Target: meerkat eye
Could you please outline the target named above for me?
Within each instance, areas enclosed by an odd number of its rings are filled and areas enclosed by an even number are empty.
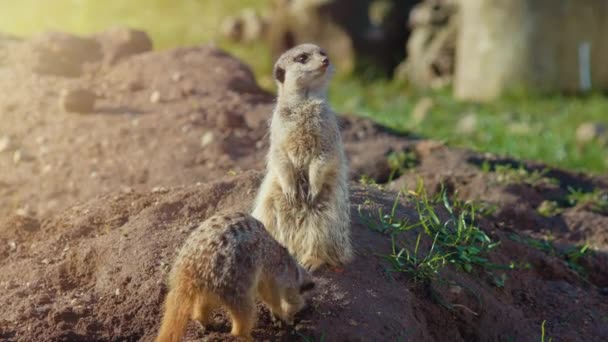
[[[308,61],[309,57],[309,55],[305,53],[301,53],[303,54],[298,55],[294,60],[299,63],[304,64]]]
[[[322,50],[320,50],[319,53],[320,55],[325,57],[326,56],[327,56],[326,52]]]

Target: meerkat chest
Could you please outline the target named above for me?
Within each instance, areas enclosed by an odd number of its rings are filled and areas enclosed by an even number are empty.
[[[312,118],[309,120],[302,120],[290,126],[289,133],[285,136],[284,143],[285,149],[287,152],[289,158],[296,167],[304,167],[308,165],[310,161],[321,154],[324,139],[323,130],[323,126],[318,118]]]

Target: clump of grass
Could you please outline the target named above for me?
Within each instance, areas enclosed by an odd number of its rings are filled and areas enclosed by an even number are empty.
[[[531,171],[527,169],[522,165],[520,165],[516,168],[510,165],[496,165],[495,170],[497,182],[504,184],[526,184],[534,187],[542,185],[557,185],[560,183],[557,179],[546,177],[546,176],[549,171],[548,169],[536,170]]]
[[[555,201],[550,201],[546,200],[542,202],[541,203],[537,209],[537,212],[541,215],[545,217],[552,217],[561,214],[564,210],[564,209],[560,207],[558,203]]]
[[[309,336],[300,332],[296,331],[296,334],[300,337],[303,342],[316,342],[317,340],[313,337],[315,336]],[[324,334],[321,334],[318,341],[323,342],[325,341]]]
[[[544,341],[551,342],[552,340],[552,338],[548,338],[546,341],[546,333],[545,328],[546,320],[543,320],[542,324],[541,325],[541,342],[546,342]]]
[[[388,156],[388,161],[389,167],[391,171],[388,180],[390,182],[395,179],[401,175],[407,170],[415,167],[418,163],[418,157],[415,152],[411,151],[401,151],[397,152],[391,152]]]
[[[528,246],[544,252],[551,256],[552,256],[562,259],[566,265],[582,278],[586,280],[588,272],[581,263],[581,259],[590,255],[592,251],[587,243],[581,246],[572,246],[565,249],[558,249],[551,241],[544,239],[536,239],[528,237],[523,237],[516,234],[512,234],[508,237],[514,241],[522,243]]]
[[[366,174],[363,174],[359,179],[359,184],[376,188],[380,190],[382,190],[385,188],[380,184],[378,184],[376,180],[370,176]]]
[[[512,267],[491,263],[485,255],[498,246],[499,242],[492,241],[488,235],[475,224],[476,207],[469,203],[452,201],[444,190],[430,199],[426,193],[422,182],[420,181],[416,191],[411,191],[406,195],[414,203],[418,218],[417,222],[410,222],[408,218],[400,218],[396,216],[396,211],[402,192],[398,194],[389,213],[384,213],[380,208],[376,218],[364,215],[359,206],[359,213],[364,222],[372,229],[378,232],[390,235],[392,246],[391,253],[383,256],[391,265],[390,272],[397,272],[409,274],[413,280],[427,283],[438,278],[440,270],[446,266],[451,265],[466,272],[472,272],[474,268],[490,269],[501,268],[507,269]],[[412,248],[406,245],[407,239],[400,233],[417,231],[416,238]],[[430,239],[431,245],[423,250],[422,237]],[[439,215],[437,208],[441,208],[444,215]]]
[[[588,207],[593,211],[597,213],[604,214],[608,214],[608,192],[602,191],[600,189],[596,189],[590,192],[585,192],[579,189],[573,189],[572,187],[568,187],[569,193],[567,197],[568,203],[572,206],[578,205]]]

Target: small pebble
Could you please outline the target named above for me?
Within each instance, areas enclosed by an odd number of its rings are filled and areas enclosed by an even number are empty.
[[[578,127],[576,131],[576,138],[579,143],[587,143],[597,139],[607,139],[608,133],[608,127],[602,123],[586,122]]]
[[[204,147],[212,143],[214,138],[213,132],[206,132],[201,138],[201,146]]]
[[[11,147],[11,140],[9,136],[2,136],[4,137],[0,137],[0,152],[8,151]]]
[[[150,98],[150,102],[153,103],[159,103],[160,101],[160,95],[159,91],[155,91],[151,94]]]
[[[161,186],[157,186],[152,189],[152,193],[165,193],[169,191],[167,188]]]
[[[177,72],[176,72],[172,74],[171,79],[175,82],[176,82],[180,81],[182,77],[181,73]]]
[[[73,89],[69,90],[65,89],[61,91],[60,100],[60,106],[67,112],[85,113],[89,113],[94,111],[95,102],[96,98],[96,94],[86,89]]]

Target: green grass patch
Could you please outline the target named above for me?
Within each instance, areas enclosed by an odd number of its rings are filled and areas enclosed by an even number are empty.
[[[417,133],[427,137],[444,140],[451,145],[518,158],[542,161],[554,166],[600,173],[608,170],[608,148],[600,143],[577,144],[575,134],[576,128],[582,123],[588,121],[607,122],[608,100],[600,94],[577,98],[560,96],[546,97],[507,97],[488,104],[477,104],[457,101],[452,97],[449,89],[425,92],[417,92],[398,82],[364,80],[350,77],[345,77],[335,82],[331,90],[331,99],[339,111],[357,113],[369,117],[398,131]],[[432,105],[427,114],[422,119],[412,116],[416,104],[423,98],[431,99]],[[474,114],[476,123],[470,131],[465,132],[458,126],[462,117],[469,114]]]
[[[549,255],[562,259],[566,265],[583,279],[586,280],[589,273],[581,263],[581,259],[590,256],[593,252],[587,243],[581,246],[572,246],[565,249],[558,249],[551,241],[543,239],[536,239],[528,237],[523,237],[514,233],[508,237],[512,240],[526,245],[544,252]]]
[[[590,208],[594,212],[601,214],[608,214],[608,192],[597,189],[590,192],[586,192],[580,189],[575,189],[569,186],[569,194],[567,198],[568,202],[571,206],[584,206]]]
[[[494,241],[480,228],[475,223],[477,206],[469,202],[454,201],[449,198],[445,189],[431,199],[426,193],[421,180],[416,191],[412,191],[405,195],[414,204],[418,217],[417,222],[412,222],[407,218],[398,217],[396,211],[402,192],[397,195],[390,212],[385,213],[380,208],[376,217],[364,214],[359,206],[359,214],[363,221],[373,230],[390,236],[392,248],[390,254],[382,255],[390,264],[389,272],[395,272],[406,273],[416,282],[428,283],[439,278],[441,269],[446,266],[451,265],[465,272],[472,272],[474,268],[487,269],[511,269],[510,265],[498,265],[489,261],[487,254],[501,243]],[[404,232],[415,232],[416,239],[408,244]],[[422,243],[423,239],[430,241],[430,245]],[[437,212],[441,208],[442,213]]]

